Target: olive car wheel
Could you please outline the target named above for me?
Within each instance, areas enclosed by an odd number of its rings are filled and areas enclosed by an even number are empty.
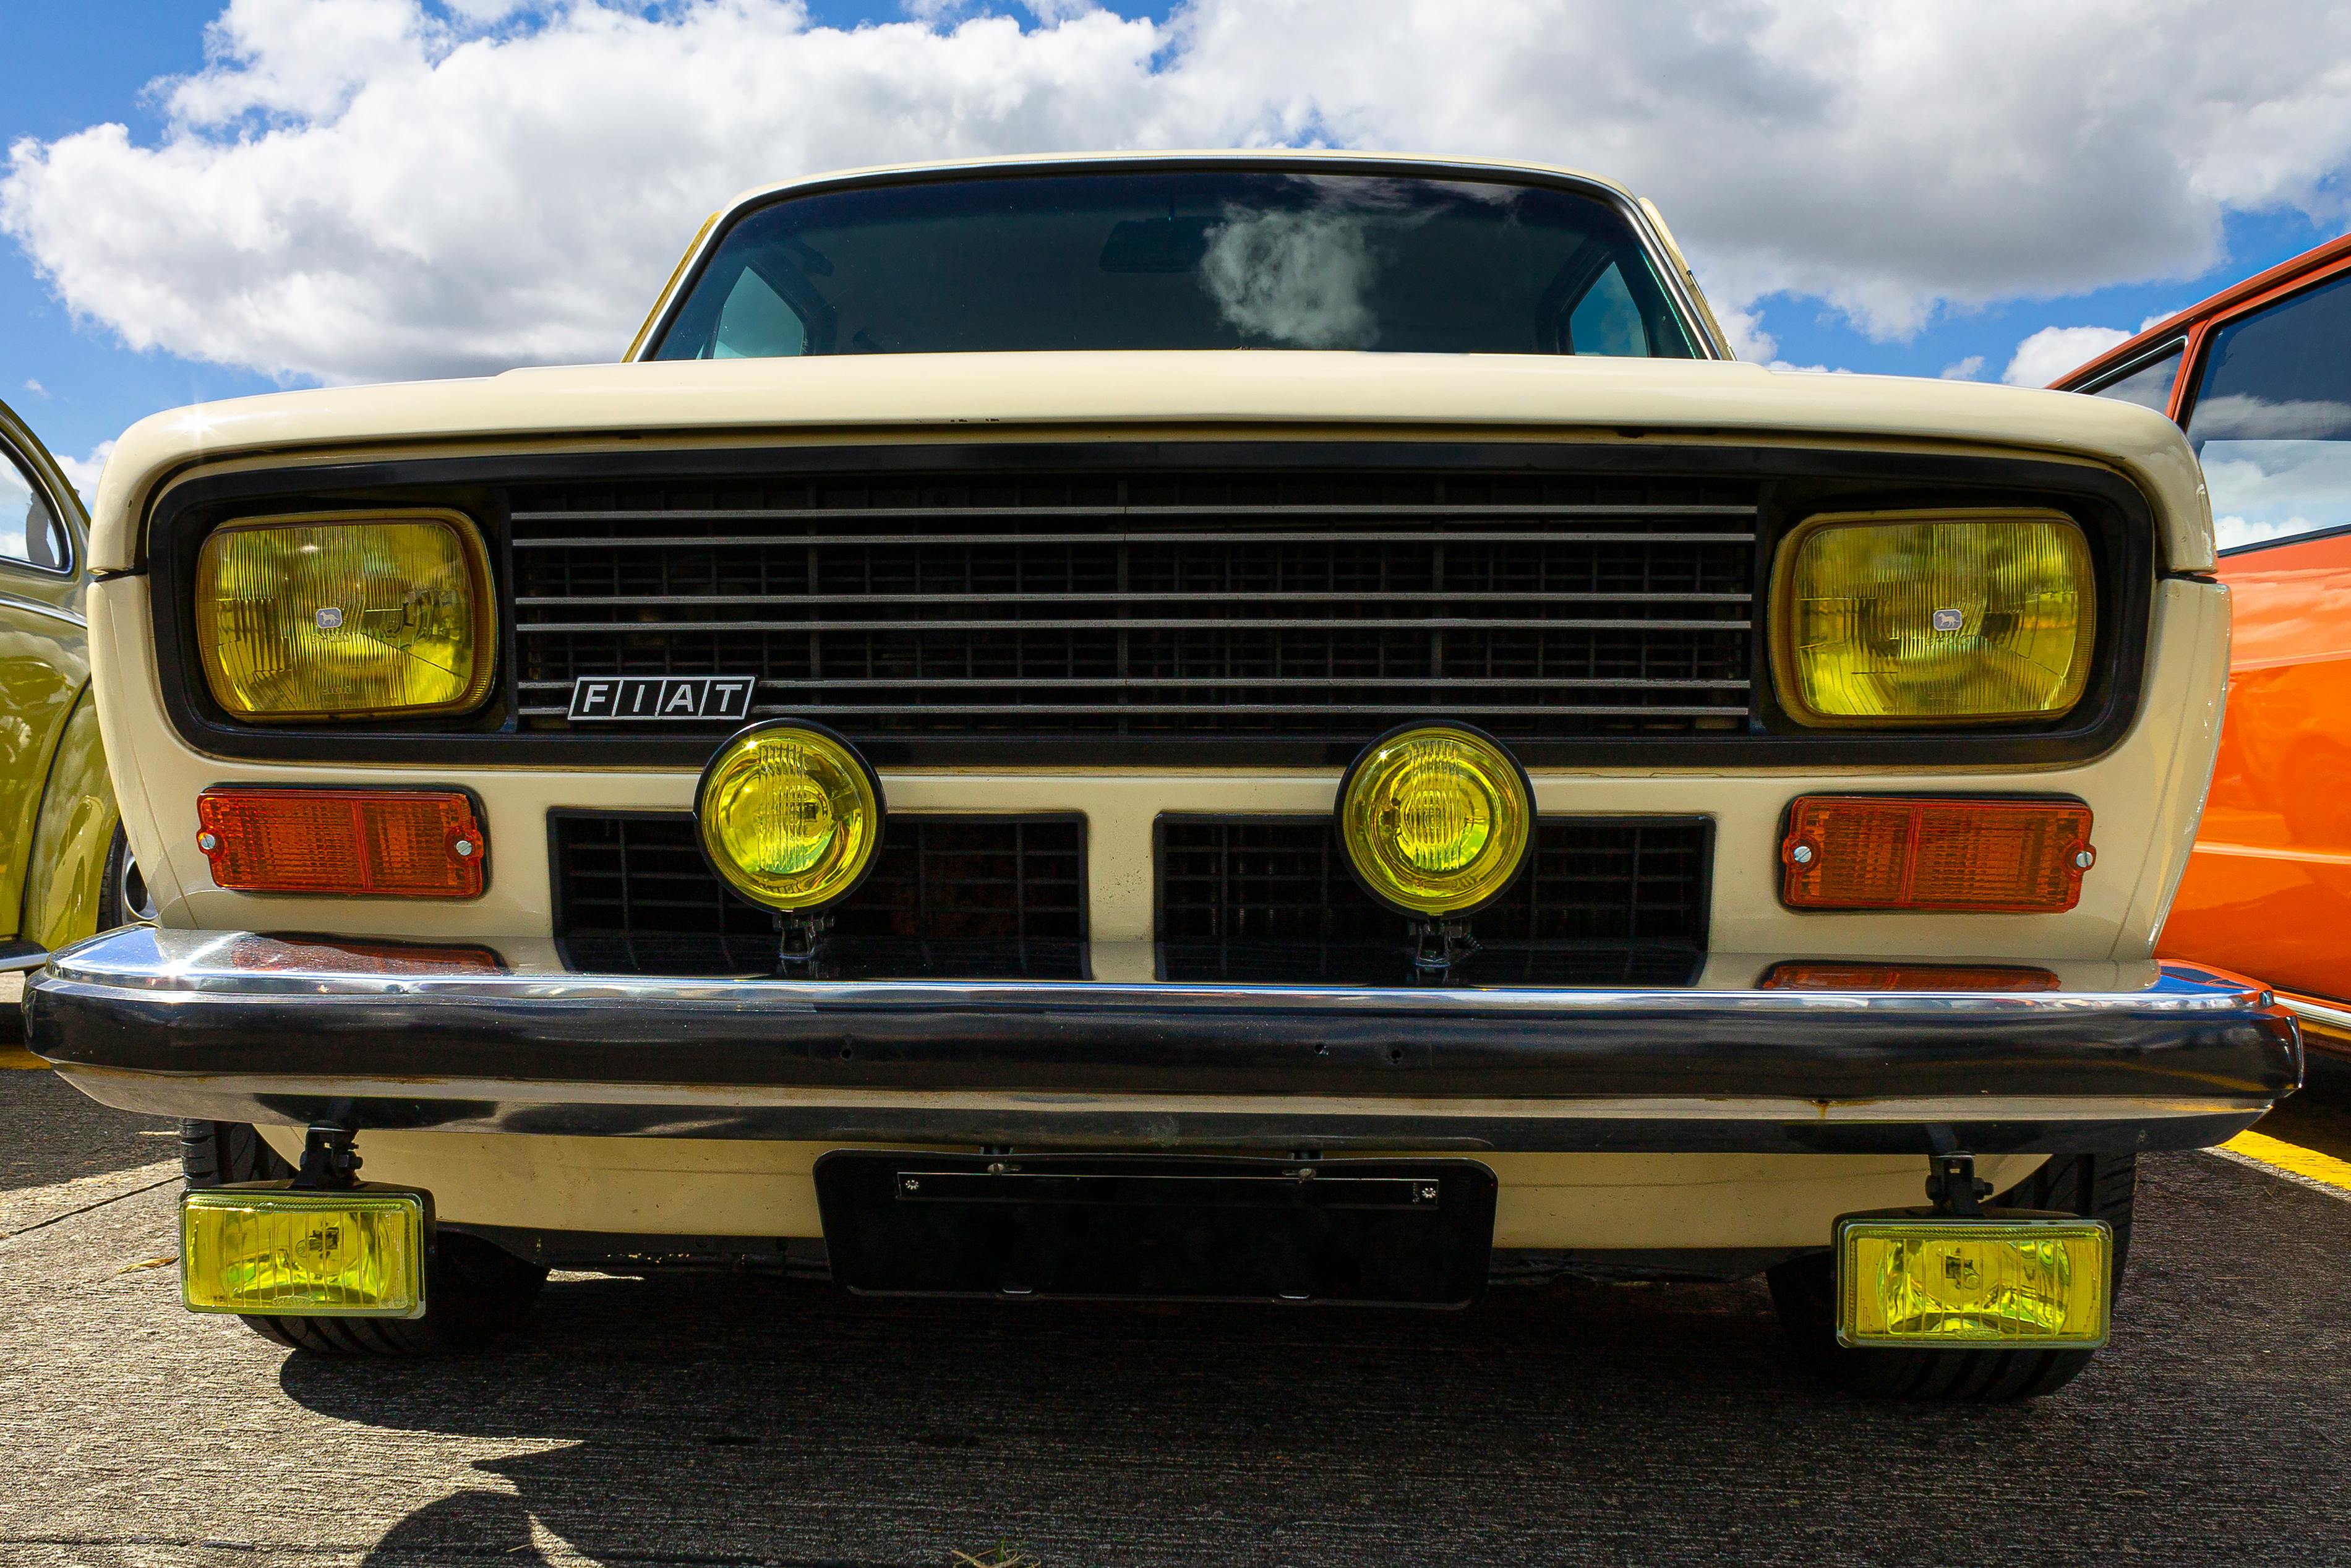
[[[329,1354],[410,1356],[459,1352],[477,1347],[519,1325],[543,1286],[548,1270],[524,1261],[476,1237],[444,1230],[438,1233],[425,1269],[426,1315],[415,1320],[346,1317],[244,1317],[241,1321],[266,1339],[298,1351]],[[184,1184],[192,1189],[290,1177],[294,1169],[267,1145],[250,1124],[184,1120],[180,1126]]]
[[[157,912],[152,897],[133,857],[124,830],[117,825],[104,867],[97,911],[96,930],[105,931],[135,922],[154,921]]]
[[[1826,1251],[1790,1260],[1771,1270],[1768,1280],[1782,1327],[1801,1358],[1828,1378],[1857,1393],[1881,1397],[1997,1403],[2035,1397],[2064,1386],[2086,1366],[2095,1352],[2046,1350],[1961,1351],[1846,1348],[1836,1343],[1834,1260]],[[2136,1156],[2060,1155],[1996,1201],[2005,1207],[2069,1212],[2105,1221],[2114,1232],[2112,1291],[2119,1292],[2127,1249],[2136,1186]]]

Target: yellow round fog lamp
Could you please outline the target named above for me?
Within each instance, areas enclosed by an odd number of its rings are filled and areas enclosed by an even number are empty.
[[[1464,725],[1409,727],[1374,742],[1353,762],[1341,784],[1337,816],[1341,840],[1358,880],[1374,896],[1408,915],[1431,917],[1466,915],[1494,901],[1514,882],[1530,852],[1533,817],[1531,789],[1525,774],[1510,752],[1490,737]]]
[[[705,856],[721,877],[750,901],[781,911],[813,911],[853,892],[872,864],[882,836],[883,809],[876,775],[846,740],[822,727],[788,720],[765,722],[739,732],[722,746],[703,775],[696,796],[696,827]]]

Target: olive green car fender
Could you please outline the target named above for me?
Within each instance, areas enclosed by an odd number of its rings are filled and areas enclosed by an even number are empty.
[[[106,863],[120,816],[101,744],[96,706],[86,685],[62,732],[54,753],[29,854],[19,935],[53,951],[96,933],[106,875]]]

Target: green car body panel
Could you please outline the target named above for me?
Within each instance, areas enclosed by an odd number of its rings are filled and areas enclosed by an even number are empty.
[[[21,481],[52,511],[68,548],[65,560],[52,565],[31,559],[44,551],[0,549],[0,936],[53,951],[97,930],[108,856],[120,819],[89,694],[90,667],[82,600],[89,579],[86,512],[68,476],[14,410],[0,402],[0,460],[15,470],[0,480]],[[0,517],[0,534],[19,521]]]

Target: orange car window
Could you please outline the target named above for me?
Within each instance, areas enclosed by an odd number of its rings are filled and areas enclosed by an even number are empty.
[[[2215,331],[2186,429],[2202,462],[2210,497],[2218,544],[2225,551],[2351,527],[2351,277],[2345,277],[2229,324]]]

